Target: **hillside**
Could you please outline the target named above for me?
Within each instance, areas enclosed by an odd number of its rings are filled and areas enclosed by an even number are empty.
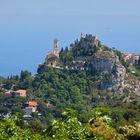
[[[15,112],[20,112],[25,120],[23,121],[28,121],[36,119],[40,120],[44,126],[48,126],[53,118],[57,119],[61,117],[61,113],[68,108],[72,108],[78,112],[78,117],[79,121],[83,123],[87,123],[89,119],[93,116],[93,109],[99,107],[105,111],[107,110],[108,114],[112,119],[113,123],[113,127],[118,128],[119,125],[125,124],[129,121],[140,121],[140,57],[139,55],[123,53],[113,48],[110,48],[102,44],[100,40],[96,36],[88,35],[81,35],[81,37],[78,41],[78,39],[68,47],[62,48],[60,52],[58,50],[58,42],[55,38],[54,45],[54,53],[49,52],[45,58],[45,62],[38,67],[38,72],[34,77],[27,71],[22,71],[20,76],[12,76],[6,79],[0,77],[1,89],[1,94],[0,98],[1,104],[0,112],[1,114],[1,118],[9,113],[10,113],[11,117]],[[23,92],[26,92],[26,94],[23,97]],[[29,109],[33,109],[32,111]]]

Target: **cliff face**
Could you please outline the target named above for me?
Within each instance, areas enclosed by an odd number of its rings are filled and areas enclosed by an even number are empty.
[[[138,96],[140,96],[140,80],[135,76],[131,74],[129,74],[127,73],[125,77],[124,84],[124,91],[128,92],[130,95],[131,97],[131,93],[133,95],[134,94]]]
[[[95,74],[99,75],[108,73],[112,73],[113,71],[113,69],[117,61],[117,57],[112,57],[108,56],[109,54],[109,52],[105,52],[108,53],[107,56],[102,56],[104,52],[96,54],[89,60],[88,61],[89,65],[90,64],[89,68],[90,66],[93,72],[94,70]]]
[[[88,60],[89,65],[88,66],[91,71],[96,75],[104,77],[97,83],[97,85],[98,89],[102,90],[106,90],[117,91],[122,92],[123,88],[122,88],[124,84],[124,80],[126,72],[126,70],[124,66],[120,64],[120,63],[117,56],[113,56],[115,55],[109,52],[103,52],[101,53],[106,53],[106,57],[104,54],[101,54],[99,57],[99,54],[94,56],[92,59]],[[106,77],[106,79],[103,78]]]

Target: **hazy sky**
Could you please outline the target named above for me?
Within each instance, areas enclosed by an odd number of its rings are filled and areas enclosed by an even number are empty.
[[[60,47],[64,47],[67,46],[77,38],[78,38],[81,32],[88,34],[98,35],[103,44],[125,51],[137,53],[140,53],[140,47],[139,43],[140,39],[140,0],[0,0],[0,75],[6,76],[13,74],[18,74],[23,69],[27,69],[35,74],[38,64],[43,62],[45,56],[48,51],[53,49],[53,40],[56,36],[59,40]]]

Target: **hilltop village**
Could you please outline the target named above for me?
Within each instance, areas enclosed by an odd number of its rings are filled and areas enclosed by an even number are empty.
[[[53,46],[54,51],[52,52],[48,52],[47,57],[46,55],[45,62],[43,64],[39,65],[38,72],[47,70],[49,66],[50,67],[61,69],[77,70],[84,70],[89,68],[85,68],[85,61],[83,60],[73,60],[71,64],[72,65],[67,66],[69,65],[63,65],[59,57],[59,56],[61,52],[59,52],[59,48],[58,39],[54,39],[54,48]],[[80,41],[82,41],[83,42],[82,46],[85,47],[86,47],[87,44],[84,44],[84,41],[86,41],[86,40],[91,42],[93,46],[94,45],[98,46],[98,45],[100,42],[97,36],[87,35],[83,35],[81,32]]]
[[[58,39],[55,38],[54,41],[53,52],[48,52],[47,57],[46,55],[45,62],[43,64],[39,65],[38,72],[45,71],[47,71],[48,67],[51,67],[61,69],[78,70],[88,70],[88,67],[85,66],[86,63],[86,59],[82,58],[83,57],[78,57],[78,59],[76,58],[72,60],[71,64],[67,65],[63,65],[60,59],[62,59],[59,56],[61,52],[59,52],[59,48]],[[81,48],[85,48],[89,45],[96,46],[100,46],[100,42],[101,43],[98,37],[97,36],[87,35],[88,34],[84,35],[85,34],[81,33],[80,40],[79,40]],[[128,62],[128,64],[133,66],[137,65],[140,58],[140,55],[128,53],[122,53],[122,57],[127,64]],[[102,51],[102,48],[99,48],[100,51]],[[104,55],[104,52],[103,53]]]

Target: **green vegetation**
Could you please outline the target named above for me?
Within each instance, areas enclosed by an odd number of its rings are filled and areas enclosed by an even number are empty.
[[[140,77],[140,69],[137,68],[133,66],[129,66],[128,69],[128,70],[136,76]]]
[[[62,48],[59,55],[59,60],[54,57],[47,60],[53,62],[57,61],[59,67],[47,67],[47,70],[40,72],[33,77],[29,71],[21,71],[20,76],[11,76],[7,78],[0,77],[0,128],[0,139],[5,140],[33,140],[31,139],[40,140],[71,140],[69,139],[78,140],[136,140],[140,139],[140,97],[135,94],[129,92],[129,87],[122,92],[110,90],[99,90],[99,83],[103,82],[107,83],[113,79],[119,73],[115,73],[115,68],[113,64],[117,61],[117,64],[121,64],[126,67],[128,81],[134,80],[140,78],[140,72],[139,67],[131,66],[126,62],[124,60],[121,52],[103,45],[99,42],[95,44],[94,42],[88,40],[86,46],[82,41],[82,43],[77,40],[75,42],[65,49]],[[94,64],[91,63],[94,57],[99,58],[99,60],[108,59],[113,70],[109,72],[106,69],[104,74],[98,74],[92,69]],[[39,105],[36,111],[31,114],[32,119],[25,122],[24,117],[25,113],[24,110],[29,100],[35,100]],[[6,90],[17,90],[22,89],[27,90],[27,97],[9,96],[4,95]],[[79,70],[75,68],[71,69],[77,62],[80,66]],[[88,70],[82,69],[87,65]],[[115,60],[117,55],[120,60]],[[43,65],[47,65],[47,63],[43,63]],[[106,61],[102,63],[106,63]]]
[[[93,75],[85,71],[74,71],[49,68],[47,72],[44,72],[33,77],[30,73],[26,71],[21,74],[17,81],[15,86],[12,88],[19,89],[27,89],[27,98],[16,97],[8,97],[1,94],[0,97],[0,102],[3,103],[8,103],[8,105],[2,104],[0,108],[0,112],[5,112],[5,114],[11,111],[13,115],[16,112],[20,112],[24,114],[23,108],[24,108],[26,102],[33,99],[39,102],[38,110],[42,115],[40,119],[34,112],[32,115],[34,119],[38,119],[46,126],[50,125],[50,120],[57,119],[61,117],[61,112],[67,108],[71,108],[77,111],[79,115],[78,117],[81,123],[87,123],[89,118],[91,117],[93,112],[91,110],[96,107],[106,107],[110,110],[110,114],[113,122],[113,126],[116,128],[121,124],[125,124],[128,120],[139,121],[140,119],[140,115],[139,100],[137,96],[135,101],[133,98],[133,102],[123,102],[123,100],[127,94],[127,90],[125,94],[121,95],[118,93],[109,92],[105,91],[101,91],[96,88],[96,81],[102,80],[106,80],[110,79],[110,75],[105,75],[104,77]],[[9,85],[15,84],[15,82],[12,77],[11,80],[7,79]]]
[[[93,111],[92,117],[89,119],[88,123],[84,124],[81,123],[78,119],[77,112],[71,109],[67,109],[62,113],[62,117],[58,120],[52,120],[51,124],[46,128],[41,127],[40,123],[39,122],[34,120],[33,122],[28,123],[28,124],[21,127],[20,123],[22,120],[20,116],[19,115],[15,115],[13,119],[10,119],[6,118],[0,121],[0,139],[3,140],[33,140],[60,140],[58,139],[67,140],[113,140],[135,140],[140,139],[140,133],[139,122],[135,122],[132,126],[132,124],[128,124],[123,126],[119,126],[119,130],[118,131],[114,128],[112,126],[112,120],[109,115],[109,110],[106,108],[95,108]]]

